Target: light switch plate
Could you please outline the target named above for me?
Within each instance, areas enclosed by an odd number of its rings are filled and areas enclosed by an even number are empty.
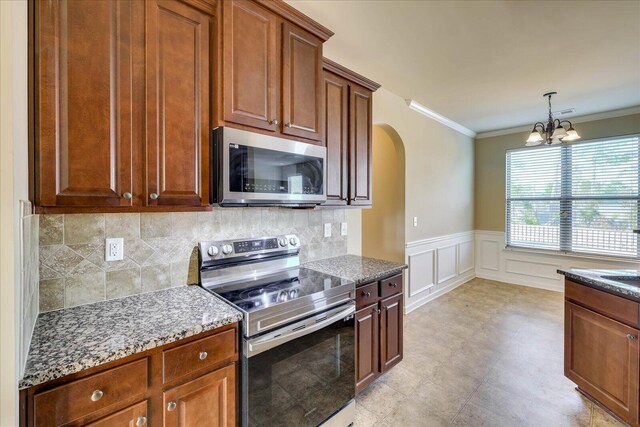
[[[341,225],[341,236],[346,236],[347,234],[347,224],[346,222],[342,222]]]
[[[123,238],[106,238],[105,241],[105,261],[116,261],[123,260],[123,255],[124,249],[123,251],[124,243]]]
[[[331,237],[332,230],[331,229],[331,223],[325,223],[324,226],[324,238]]]

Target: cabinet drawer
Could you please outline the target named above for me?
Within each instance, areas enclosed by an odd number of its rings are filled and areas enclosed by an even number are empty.
[[[217,334],[188,343],[163,352],[163,382],[165,383],[193,372],[206,367],[215,365],[223,361],[234,358],[236,354],[236,342],[237,330],[234,328]]]
[[[370,284],[359,287],[356,290],[356,302],[357,308],[361,308],[373,303],[377,302],[379,297],[378,292],[378,286],[377,282],[375,282]]]
[[[613,319],[617,320],[628,325],[638,328],[640,327],[639,310],[639,304],[633,301],[569,281],[565,279],[565,298]]]
[[[146,392],[148,384],[147,358],[121,366],[75,381],[35,395],[34,400],[35,424],[41,426],[62,425],[128,399]]]
[[[97,421],[87,425],[86,427],[121,427],[142,426],[147,425],[147,402],[144,401],[137,404],[110,415]]]
[[[402,292],[402,287],[403,283],[402,278],[402,274],[399,274],[380,281],[380,296],[383,298]]]

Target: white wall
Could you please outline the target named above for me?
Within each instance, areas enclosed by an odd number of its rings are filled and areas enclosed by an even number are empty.
[[[20,230],[20,199],[28,200],[27,132],[27,1],[0,1],[0,349],[0,426],[12,426],[18,424],[17,412],[18,404],[17,383],[22,367],[20,349],[20,315],[22,308],[20,302],[21,293],[20,280],[21,261],[19,240]]]

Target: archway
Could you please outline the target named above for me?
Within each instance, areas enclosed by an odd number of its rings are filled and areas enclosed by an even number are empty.
[[[386,124],[374,124],[373,129],[372,152],[372,181],[373,192],[372,196],[373,208],[362,210],[362,252],[363,256],[390,260],[405,263],[405,152],[402,140],[394,128]]]

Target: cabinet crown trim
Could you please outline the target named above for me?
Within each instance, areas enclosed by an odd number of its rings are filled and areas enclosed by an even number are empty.
[[[321,39],[323,42],[328,40],[328,39],[335,34],[330,30],[299,11],[282,0],[254,0],[258,3],[270,10],[276,13],[282,17],[310,32]]]
[[[333,73],[348,80],[358,84],[374,92],[381,87],[381,85],[329,59],[325,57],[323,60],[323,67],[324,69]]]

